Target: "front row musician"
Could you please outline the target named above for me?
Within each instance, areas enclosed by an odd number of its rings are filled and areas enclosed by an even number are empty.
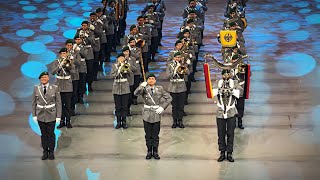
[[[73,73],[75,73],[75,67],[71,59],[69,59],[67,52],[67,48],[61,48],[59,52],[60,53],[60,57],[54,61],[52,63],[52,75],[57,75],[56,78],[56,85],[58,86],[61,97],[62,107],[62,112],[61,121],[58,127],[59,128],[61,128],[65,126],[68,128],[72,128],[71,121],[71,104],[73,91],[73,87],[71,75]]]
[[[146,144],[147,148],[147,152],[146,159],[150,159],[153,157],[159,161],[160,157],[158,153],[159,141],[160,124],[161,118],[163,112],[168,106],[172,100],[170,94],[166,92],[162,86],[156,85],[156,79],[155,75],[151,73],[147,77],[147,82],[141,83],[139,87],[135,90],[134,94],[137,96],[142,95],[142,99],[144,100],[144,105],[142,113],[144,127]],[[164,98],[164,102],[160,101]]]
[[[61,100],[59,90],[56,85],[50,85],[49,82],[50,77],[48,72],[42,72],[39,77],[40,81],[40,84],[35,86],[34,89],[32,99],[32,112],[33,120],[37,122],[40,128],[41,132],[41,142],[43,150],[42,160],[48,160],[46,159],[55,160],[54,151],[56,139],[54,131],[56,122],[59,122],[61,118]]]
[[[126,129],[128,127],[126,123],[126,118],[128,114],[128,106],[130,94],[129,82],[128,80],[132,74],[132,71],[130,66],[126,61],[124,53],[120,53],[117,57],[117,61],[116,63],[112,65],[111,75],[114,79],[113,88],[112,94],[113,92],[115,107],[115,113],[117,120],[116,129],[122,128]]]
[[[233,150],[234,134],[234,130],[236,126],[236,117],[237,113],[236,102],[240,92],[241,87],[236,86],[235,80],[231,79],[232,75],[230,70],[223,69],[222,73],[222,79],[218,81],[218,87],[215,89],[213,89],[213,94],[217,94],[217,104],[218,108],[216,113],[216,117],[218,136],[218,141],[220,156],[217,161],[220,162],[226,159],[230,162],[235,162],[232,156]],[[225,152],[227,152],[227,157],[225,156]]]
[[[184,128],[183,120],[184,110],[184,105],[186,96],[185,94],[187,89],[186,87],[185,78],[189,73],[189,71],[186,65],[181,61],[182,57],[180,52],[176,52],[174,55],[174,60],[169,63],[167,68],[166,73],[170,80],[169,87],[168,85],[168,90],[173,99],[172,102],[172,109],[173,123],[172,128],[176,128],[177,126],[181,128]]]

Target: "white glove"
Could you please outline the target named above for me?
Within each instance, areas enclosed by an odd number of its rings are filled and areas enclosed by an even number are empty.
[[[91,23],[89,28],[92,30],[95,30],[95,28]]]
[[[157,108],[155,112],[160,115],[164,110],[164,108],[160,106],[161,107]]]
[[[189,65],[191,64],[191,61],[189,59],[185,62]]]
[[[149,23],[153,24],[155,22],[153,20],[149,20]]]
[[[60,123],[61,119],[62,118],[56,118],[56,123]]]
[[[106,15],[102,15],[101,17],[102,19],[106,19]]]
[[[189,57],[190,58],[194,57],[193,56],[190,52]]]
[[[37,118],[37,116],[35,116],[34,118],[33,116],[33,121],[36,123],[38,123]]]
[[[74,58],[74,56],[70,56],[70,60],[73,60]]]
[[[142,87],[146,87],[147,86],[147,82],[143,82],[139,85]]]
[[[96,21],[101,24],[103,24],[103,22],[99,19]]]

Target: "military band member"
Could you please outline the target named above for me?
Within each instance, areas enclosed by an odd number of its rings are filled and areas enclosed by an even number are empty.
[[[48,72],[42,72],[39,77],[40,81],[40,84],[35,86],[33,91],[32,100],[32,112],[33,120],[37,122],[40,128],[41,132],[41,144],[43,149],[43,153],[42,160],[50,159],[51,160],[55,159],[54,152],[56,138],[54,133],[56,121],[58,124],[61,119],[61,99],[58,86],[49,84],[50,77]]]
[[[79,79],[79,69],[81,61],[81,57],[79,53],[80,52],[76,50],[77,45],[75,44],[74,43],[72,39],[68,39],[65,43],[68,53],[68,57],[74,65],[75,66],[74,73],[71,73],[72,84],[73,86],[73,90],[71,104],[71,116],[75,116],[75,106],[78,101],[78,95]]]
[[[183,19],[187,18],[190,11],[194,11],[196,13],[197,17],[199,17],[204,23],[204,12],[202,8],[197,8],[197,6],[196,8],[197,4],[196,0],[189,0],[189,4],[184,10],[182,15]]]
[[[94,55],[95,63],[94,65],[95,69],[95,79],[97,79],[97,77],[98,71],[102,71],[103,61],[104,63],[105,58],[107,42],[106,34],[106,30],[107,28],[105,22],[102,21],[99,17],[96,12],[92,12],[90,15],[90,21],[91,23],[94,27],[95,40],[100,42],[99,46],[100,51],[99,52],[95,51]]]
[[[158,50],[158,30],[160,27],[160,21],[158,16],[155,12],[154,14],[154,5],[149,5],[148,10],[144,15],[145,19],[145,25],[149,26],[149,27],[151,30],[151,40],[149,46],[151,57],[151,61],[155,61],[155,56]]]
[[[168,66],[166,72],[168,78],[169,76],[170,82],[168,88],[168,90],[173,99],[171,103],[172,103],[172,109],[173,123],[172,128],[176,128],[178,125],[180,128],[184,128],[183,122],[184,106],[186,95],[185,95],[187,88],[186,89],[185,79],[189,72],[188,68],[183,65],[181,61],[182,57],[180,52],[178,52],[174,54],[174,60],[168,64]]]
[[[73,86],[72,81],[71,74],[75,73],[75,67],[67,53],[67,49],[66,48],[62,48],[59,52],[60,53],[59,58],[52,62],[52,72],[51,70],[52,75],[57,75],[56,78],[56,84],[58,87],[60,93],[61,99],[62,110],[61,121],[58,127],[59,128],[61,128],[65,126],[68,128],[72,128],[71,121],[71,103],[73,91]]]
[[[168,57],[167,62],[170,63],[172,62],[174,58],[174,54],[177,52],[181,52],[182,46],[183,48],[183,42],[181,40],[177,40],[175,43],[175,47],[173,51],[172,49],[169,53]]]
[[[115,6],[115,2],[114,0],[110,0],[109,2],[108,0],[108,7],[106,9],[106,15],[112,18],[112,20],[114,24],[114,34],[112,44],[112,51],[115,52],[116,52],[116,46],[119,45],[120,45],[120,40],[118,35],[119,27],[119,23],[118,19],[119,20],[116,16]]]
[[[160,24],[157,28],[158,34],[158,38],[159,46],[162,46],[161,42],[160,44],[162,37],[162,27],[165,14],[165,10],[166,10],[165,4],[163,0],[151,0],[145,7],[141,12],[141,14],[145,14],[148,10],[149,6],[152,5],[154,6],[154,10],[155,14],[157,14],[159,18]]]
[[[144,24],[145,23],[145,19],[144,16],[139,16],[137,19],[137,23],[138,23],[136,27],[138,28],[138,34],[143,37],[142,38],[143,41],[144,39],[146,48],[142,50],[148,50],[147,51],[146,53],[143,51],[143,60],[145,73],[149,71],[148,66],[148,59],[149,55],[148,53],[150,49],[148,48],[151,43],[151,29]]]
[[[183,32],[183,37],[182,41],[184,45],[186,48],[182,48],[185,49],[183,53],[189,54],[187,56],[191,61],[192,59],[192,72],[190,73],[190,77],[192,82],[196,82],[194,75],[197,71],[196,67],[197,67],[199,51],[197,43],[194,39],[193,40],[190,34],[190,30],[186,29]]]
[[[136,65],[137,63],[138,68],[134,71],[133,72],[134,76],[134,80],[133,89],[134,90],[139,86],[141,74],[141,66],[140,64],[142,59],[141,58],[142,55],[141,52],[140,48],[137,48],[136,45],[136,40],[134,38],[130,38],[128,41],[128,46],[130,50],[130,54],[135,60]],[[137,105],[137,96],[135,96],[132,92],[132,103],[135,105]]]
[[[223,27],[227,27],[228,26],[230,22],[235,22],[236,24],[242,32],[244,31],[245,27],[243,22],[237,15],[235,10],[231,10],[230,13],[229,18],[227,18],[224,22],[224,23]]]
[[[78,68],[79,72],[79,76],[78,91],[78,95],[77,93],[78,98],[77,98],[79,103],[82,104],[84,103],[83,98],[83,96],[86,90],[86,82],[87,66],[86,64],[87,54],[86,50],[82,43],[82,39],[78,36],[76,36],[74,37],[75,43],[75,52],[79,54],[77,55],[80,55],[80,64]]]
[[[92,25],[91,28],[90,30],[89,27],[89,22],[87,21],[83,21],[81,24],[82,27],[77,30],[75,37],[79,36],[81,39],[82,45],[84,46],[86,54],[86,63],[87,69],[86,82],[88,85],[88,89],[89,91],[93,91],[92,85],[94,77],[93,64],[94,59],[93,48],[92,44],[94,43],[94,33],[91,29],[92,29]]]
[[[240,63],[237,68],[233,70],[233,80],[235,81],[236,87],[239,86],[242,88],[239,88],[240,92],[239,98],[237,100],[236,107],[238,112],[237,117],[238,123],[238,128],[243,129],[244,129],[243,123],[242,119],[244,115],[245,101],[244,91],[245,87],[246,76],[245,72],[246,64]],[[238,60],[241,57],[236,54],[232,57],[232,61],[234,62]]]
[[[139,63],[140,62],[136,63],[136,59],[132,56],[131,57],[131,52],[129,47],[128,46],[124,46],[122,49],[122,53],[124,54],[125,58],[125,63],[126,63],[130,66],[129,69],[130,69],[128,79],[130,90],[129,100],[128,105],[128,112],[127,116],[131,116],[131,112],[130,110],[131,106],[133,103],[133,95],[132,97],[134,90],[134,72],[138,71],[139,70],[140,72]]]
[[[189,20],[193,20],[194,26],[197,27],[198,30],[201,32],[201,36],[198,35],[196,35],[200,37],[200,39],[197,39],[197,41],[200,46],[203,46],[203,44],[202,44],[202,39],[203,39],[204,24],[203,21],[197,17],[196,13],[195,13],[195,11],[192,10],[190,11],[189,11],[189,14],[188,17],[186,19],[185,18],[183,22],[181,27],[185,27],[188,28],[187,26],[188,26],[188,21],[191,22]],[[189,26],[191,26],[191,29],[193,25],[189,25]],[[198,33],[197,31],[196,33]],[[190,27],[189,27],[190,30]]]
[[[129,82],[128,79],[132,72],[130,68],[128,68],[128,64],[125,63],[125,55],[122,53],[117,56],[117,61],[116,63],[112,65],[111,75],[114,79],[113,88],[112,92],[114,97],[115,108],[115,112],[117,120],[117,124],[115,128],[118,129],[122,127],[125,129],[128,128],[126,121],[126,118],[128,114],[128,104],[129,100],[130,92]]]
[[[137,96],[142,95],[144,103],[142,114],[144,126],[146,144],[147,148],[147,152],[146,159],[150,159],[153,157],[158,160],[160,157],[158,153],[159,141],[160,124],[161,118],[163,112],[168,106],[172,100],[172,98],[169,93],[166,92],[162,86],[156,85],[156,78],[154,74],[149,74],[147,77],[147,82],[143,82],[135,91],[134,94]]]
[[[220,162],[227,158],[228,162],[234,162],[232,155],[233,151],[234,135],[234,131],[236,124],[236,117],[237,113],[236,102],[239,97],[239,90],[234,82],[231,78],[231,74],[230,70],[222,70],[222,77],[224,78],[218,81],[218,87],[215,89],[213,89],[214,94],[217,94],[217,104],[218,108],[216,113],[216,117],[218,132],[218,141],[220,156],[217,161]],[[227,150],[227,157],[225,157],[225,153]]]
[[[114,33],[114,27],[115,21],[114,17],[110,16],[109,14],[105,14],[103,13],[103,9],[99,8],[96,11],[97,15],[102,22],[104,23],[105,27],[106,39],[107,39],[105,55],[105,62],[110,62],[111,52],[112,52],[112,48]]]

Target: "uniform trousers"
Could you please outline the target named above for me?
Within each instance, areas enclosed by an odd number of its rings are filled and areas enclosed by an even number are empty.
[[[130,85],[132,86],[129,86],[130,90],[130,92],[128,100],[128,113],[130,110],[131,106],[133,103],[133,95],[135,88],[134,90],[134,85]]]
[[[93,58],[92,60],[86,60],[87,71],[86,78],[86,83],[88,83],[88,85],[91,85],[93,81],[94,73],[93,66],[94,62]]]
[[[114,36],[113,34],[105,36],[107,37],[106,50],[106,57],[105,61],[108,61],[109,63],[110,60],[112,49],[113,40]]]
[[[119,95],[115,94],[114,95],[115,109],[115,113],[117,117],[126,117],[128,113],[128,105],[130,93],[126,94]]]
[[[79,73],[79,77],[78,92],[78,100],[83,99],[83,96],[86,91],[86,73]]]
[[[149,63],[148,58],[148,52],[143,52],[142,54],[144,69],[144,71],[147,72],[149,71],[148,66],[148,61]]]
[[[183,119],[184,109],[185,95],[186,92],[174,93],[171,92],[170,94],[172,98],[171,105],[172,103],[172,116],[174,120],[181,120]]]
[[[151,151],[153,146],[153,148],[158,148],[159,144],[159,140],[160,124],[160,120],[159,122],[151,123],[144,120],[143,119],[145,135],[146,145],[148,149],[148,151]]]
[[[230,118],[225,119],[221,118],[216,118],[217,123],[218,135],[218,139],[219,151],[226,151],[230,153],[234,152],[233,151],[234,135],[234,131],[236,124],[236,120],[235,122],[236,117],[235,116]],[[227,136],[227,140],[226,138]]]
[[[99,68],[100,64],[99,66],[100,51],[94,51],[94,55],[93,68],[93,79],[96,79],[97,78],[98,70],[99,72]]]
[[[244,97],[240,97],[237,101],[236,107],[238,112],[237,118],[238,117],[242,118],[244,114],[245,99]]]
[[[71,103],[71,110],[73,111],[75,110],[75,106],[78,101],[78,92],[79,84],[79,80],[74,80],[73,82],[72,80],[73,86],[72,98]]]
[[[54,133],[56,121],[48,122],[44,122],[38,121],[39,126],[41,131],[41,141],[42,147],[44,151],[54,151],[56,138]]]
[[[60,92],[61,99],[62,111],[61,120],[63,123],[65,118],[67,119],[65,120],[70,120],[71,116],[71,106],[72,96],[73,92]]]

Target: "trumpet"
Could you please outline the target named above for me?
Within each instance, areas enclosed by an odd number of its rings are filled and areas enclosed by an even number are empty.
[[[72,63],[70,59],[68,58],[66,58],[62,60],[62,66],[67,68],[71,67],[71,63]]]
[[[141,48],[145,46],[145,40],[139,39],[136,40],[136,45],[137,47],[141,47]]]
[[[246,64],[242,62],[238,65],[238,72],[242,74],[245,74],[246,68]]]
[[[124,73],[124,74],[128,73],[128,72],[130,68],[130,64],[128,63],[126,63],[121,67],[120,72],[120,73]]]
[[[186,74],[188,70],[188,69],[186,65],[180,65],[179,67],[178,65],[177,72],[179,74]]]

